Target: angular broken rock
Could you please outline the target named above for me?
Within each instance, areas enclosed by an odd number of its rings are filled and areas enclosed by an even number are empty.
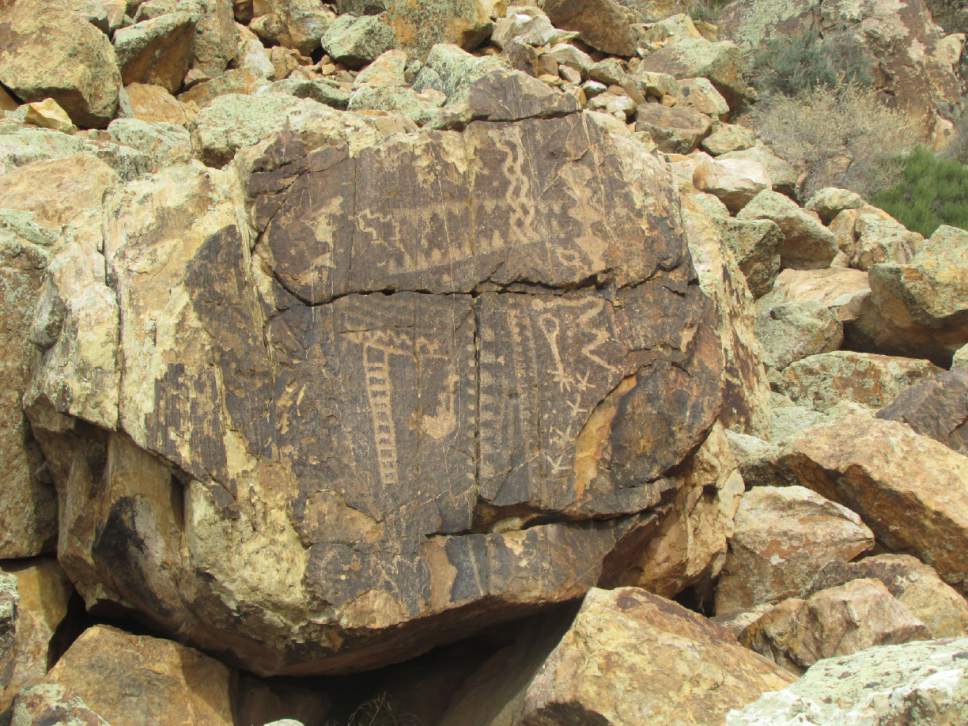
[[[615,0],[545,0],[544,9],[553,25],[563,29],[577,31],[581,40],[590,46],[609,55],[631,56],[636,53],[638,41],[635,31],[621,5]]]
[[[942,581],[934,570],[910,555],[895,555],[885,554],[865,558],[855,562],[830,562],[814,579],[811,590],[814,592],[843,584],[855,579],[870,578],[880,580],[897,600],[928,627],[932,638],[959,637],[968,633],[968,603],[963,596]]]
[[[895,398],[893,402],[877,413],[878,418],[903,422],[920,434],[929,436],[968,457],[968,369],[962,368],[943,372],[908,388]]]
[[[840,586],[820,591],[805,600],[795,598],[786,600],[767,612],[744,630],[740,638],[741,642],[798,675],[823,658],[850,654],[875,646],[930,639],[930,630],[897,600],[878,579],[857,579]]]
[[[715,195],[735,214],[745,207],[758,193],[771,188],[771,181],[764,167],[755,161],[736,159],[729,160],[709,159],[698,164],[693,176],[693,183],[697,189]],[[770,221],[750,219],[741,221]]]
[[[349,113],[289,129],[247,150],[225,171],[184,164],[127,184],[109,198],[101,269],[108,269],[119,307],[119,380],[102,391],[119,420],[95,429],[55,400],[33,420],[63,499],[61,560],[87,603],[119,602],[156,626],[262,673],[331,673],[361,670],[408,658],[480,627],[579,596],[596,584],[607,555],[654,519],[653,511],[678,485],[671,477],[704,439],[719,414],[722,352],[711,307],[695,280],[674,188],[665,165],[625,133],[613,133],[585,113],[511,123],[473,122],[463,131],[422,131],[383,138]],[[85,330],[65,327],[57,338],[67,343]]]
[[[739,219],[769,219],[778,224],[784,235],[784,241],[781,246],[782,265],[787,268],[804,269],[815,269],[827,267],[838,251],[836,240],[832,232],[822,225],[816,216],[801,209],[789,198],[777,192],[767,190],[761,192],[746,205],[738,214]]]
[[[781,370],[795,362],[813,355],[831,352],[839,349],[843,340],[843,326],[832,311],[817,301],[764,304],[761,299],[757,306],[756,334],[763,350],[765,364],[776,370]]]
[[[316,0],[253,0],[252,7],[255,16],[250,25],[251,30],[266,42],[297,50],[304,55],[310,55],[320,47],[320,38],[335,18],[333,11]]]
[[[743,496],[736,516],[734,533],[730,540],[729,551],[716,591],[716,615],[729,614],[765,603],[808,594],[815,577],[828,563],[849,561],[873,547],[874,535],[853,512],[800,486],[783,487],[755,487]]]
[[[407,51],[409,55],[423,60],[437,43],[455,44],[466,50],[471,50],[482,44],[489,36],[492,30],[490,9],[493,3],[488,0],[423,0],[416,2],[409,0],[386,0],[386,21],[394,32],[397,46]]]
[[[732,42],[711,42],[703,38],[685,38],[675,43],[667,45],[644,58],[640,66],[642,70],[665,73],[680,79],[706,77],[725,98],[730,107],[736,107],[752,96],[752,91],[744,78],[746,62],[743,51]]]
[[[352,68],[359,68],[365,66],[387,51],[393,48],[395,40],[394,31],[382,18],[375,16],[356,17],[344,15],[332,22],[321,37],[322,48],[334,60]]]
[[[0,615],[0,667],[0,713],[6,711],[19,691],[40,681],[47,674],[49,653],[54,649],[52,642],[59,626],[66,615],[72,590],[70,583],[55,560],[47,557],[14,563],[7,563],[0,570],[0,583],[7,582],[8,586],[0,585],[0,612],[4,611],[8,602],[14,602],[12,625],[8,627],[1,624],[6,615]]]
[[[593,589],[587,594],[578,614],[560,637],[548,626],[530,642],[499,652],[456,696],[440,726],[458,726],[471,723],[508,724],[614,724],[618,726],[675,723],[720,723],[729,710],[740,708],[765,692],[782,688],[794,680],[788,673],[762,657],[745,649],[723,628],[673,602],[635,587],[610,590]]]
[[[158,85],[173,93],[180,89],[193,57],[193,44],[198,17],[187,12],[177,12],[162,15],[121,29],[115,33],[114,43],[124,85],[138,83]]]
[[[856,512],[871,529],[886,548],[913,554],[936,569],[941,577],[964,595],[968,590],[968,491],[963,484],[968,478],[968,458],[927,437],[918,435],[906,425],[861,414],[854,414],[804,430],[788,442],[779,463],[804,485]]]
[[[732,252],[746,279],[750,291],[754,298],[758,298],[770,292],[780,271],[781,263],[779,247],[783,239],[782,232],[776,224],[769,220],[739,220],[732,217],[721,217],[716,220],[724,243]]]
[[[794,401],[819,410],[826,410],[845,400],[876,409],[889,405],[906,389],[917,383],[932,379],[943,371],[929,361],[921,359],[896,357],[850,351],[833,351],[814,354],[796,361],[787,367],[778,383],[779,390]]]
[[[961,724],[968,719],[968,637],[876,647],[851,655],[823,660],[815,665],[797,682],[782,690],[766,694],[747,707],[731,711],[726,718],[726,726],[792,726],[796,724],[835,724],[858,723],[887,724]]]
[[[39,718],[52,699],[96,716],[111,724],[151,723],[166,726],[189,723],[224,725],[234,724],[230,699],[231,671],[219,661],[175,642],[147,636],[137,636],[110,626],[98,625],[84,631],[50,671],[39,686],[21,695],[14,707],[14,724],[44,723]],[[92,723],[85,718],[81,723]]]
[[[711,118],[686,107],[667,107],[659,103],[648,103],[639,106],[636,113],[635,129],[649,134],[660,150],[671,153],[687,154],[698,146],[703,137],[708,133],[711,126]]]
[[[839,322],[854,321],[860,313],[863,304],[870,294],[867,274],[862,271],[842,268],[828,268],[820,270],[783,270],[776,279],[772,290],[757,303],[763,310],[787,303],[819,303],[834,313]]]
[[[81,15],[65,9],[62,5],[41,0],[19,0],[0,5],[0,84],[11,90],[21,101],[29,102],[52,98],[67,111],[74,123],[83,127],[102,127],[107,125],[117,111],[121,79],[111,41]]]

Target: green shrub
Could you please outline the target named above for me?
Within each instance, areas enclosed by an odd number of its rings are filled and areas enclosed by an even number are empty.
[[[896,185],[873,196],[873,203],[886,211],[910,229],[929,237],[942,224],[968,229],[968,166],[951,159],[941,157],[924,148],[918,148],[903,159],[902,178]]]
[[[857,85],[872,85],[871,65],[860,45],[845,36],[836,36],[826,39],[815,32],[809,31],[798,35],[776,37],[764,44],[753,55],[751,61],[750,82],[762,95],[769,96],[774,95],[795,96],[822,88],[834,88],[842,84]]]

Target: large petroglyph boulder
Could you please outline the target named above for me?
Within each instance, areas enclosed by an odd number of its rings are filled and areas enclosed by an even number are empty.
[[[58,487],[61,507],[60,560],[90,607],[119,602],[171,634],[262,673],[343,673],[405,659],[480,627],[579,596],[622,565],[621,548],[641,540],[681,483],[674,473],[703,442],[720,411],[722,356],[711,307],[696,283],[670,170],[628,134],[611,132],[590,113],[509,122],[473,122],[463,131],[423,131],[385,137],[361,132],[350,115],[279,132],[220,170],[185,164],[127,184],[108,199],[101,265],[118,301],[119,320],[92,318],[100,334],[65,324],[50,351],[76,336],[120,342],[114,360],[100,352],[102,366],[119,368],[100,393],[104,407],[37,392],[28,411]],[[35,377],[50,381],[46,352]]]

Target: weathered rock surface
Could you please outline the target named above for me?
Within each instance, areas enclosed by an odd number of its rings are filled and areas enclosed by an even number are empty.
[[[387,9],[386,20],[395,33],[397,46],[407,51],[409,55],[422,59],[426,58],[433,46],[439,43],[454,44],[466,50],[475,49],[488,38],[492,29],[490,17],[490,3],[486,0],[427,0],[417,3],[407,0],[386,0]]]
[[[968,231],[942,225],[908,263],[883,263],[875,265],[869,271],[871,295],[851,331],[857,346],[891,354],[927,357],[941,365],[948,365],[954,352],[968,341]]]
[[[862,306],[871,293],[867,275],[863,271],[841,268],[830,268],[821,270],[783,270],[778,276],[770,293],[759,301],[758,305],[762,310],[786,303],[819,303],[834,313],[837,319],[843,322],[853,321],[859,316]]]
[[[699,142],[709,131],[712,119],[690,109],[674,107],[670,108],[657,103],[640,105],[636,114],[636,130],[648,133],[659,148],[665,152],[687,154],[698,146]]]
[[[784,601],[767,612],[744,630],[740,638],[741,642],[791,671],[799,675],[819,660],[839,655],[847,655],[879,645],[895,644],[931,638],[928,628],[897,601],[878,579],[857,579],[840,586],[820,591],[805,600],[795,598]]]
[[[248,150],[225,172],[184,165],[126,185],[109,199],[101,268],[109,271],[121,322],[99,321],[96,333],[120,335],[115,364],[120,376],[83,409],[54,396],[39,397],[30,410],[62,497],[62,562],[88,603],[121,602],[154,624],[263,673],[346,672],[408,658],[478,627],[578,596],[596,583],[605,557],[654,518],[650,511],[679,485],[670,476],[702,442],[719,414],[722,355],[713,311],[693,275],[672,181],[663,164],[623,132],[613,134],[587,114],[509,123],[471,123],[464,132],[420,132],[384,138],[349,115],[290,129]],[[55,347],[96,332],[81,326],[62,329]],[[246,210],[234,181],[236,169],[243,175]],[[91,450],[101,452],[103,469],[88,463]]]
[[[815,577],[828,563],[849,561],[873,547],[874,535],[853,512],[800,486],[784,487],[755,487],[744,495],[740,503],[725,565],[716,590],[716,615],[728,614],[790,597],[800,597],[808,594]]]
[[[943,579],[964,594],[968,589],[968,562],[968,491],[963,485],[968,479],[968,459],[932,439],[917,434],[904,424],[855,414],[805,430],[789,442],[781,462],[802,484],[856,512],[887,548],[913,554],[936,569]]]
[[[909,263],[924,241],[920,234],[908,230],[899,222],[882,210],[868,205],[857,208],[850,208],[840,213],[832,220],[831,227],[838,239],[838,246],[847,257],[851,267],[867,271],[876,264],[884,262],[899,263]]]
[[[849,190],[833,187],[827,187],[819,190],[812,195],[805,205],[805,209],[817,212],[823,223],[829,225],[840,212],[850,209],[857,209],[864,206],[864,201],[860,195]]]
[[[333,21],[322,35],[321,44],[326,53],[335,60],[351,68],[359,68],[371,62],[394,46],[395,38],[393,29],[379,17],[371,16],[355,17],[344,15]]]
[[[877,413],[878,418],[904,422],[918,433],[937,440],[962,454],[968,455],[968,369],[962,368],[941,373],[910,387],[895,398],[893,402]]]
[[[631,56],[635,54],[638,43],[634,30],[622,8],[616,0],[546,0],[543,6],[549,18],[555,27],[576,31],[584,42],[598,50],[612,55]]]
[[[177,92],[181,86],[193,58],[195,33],[198,17],[184,12],[177,12],[162,15],[119,30],[115,35],[114,44],[124,84],[140,83],[158,85],[173,93]]]
[[[706,77],[725,98],[731,108],[741,105],[752,93],[744,78],[745,61],[741,49],[732,42],[711,42],[703,38],[689,38],[667,45],[644,58],[641,66],[643,70],[665,73],[680,79]]]
[[[791,725],[819,726],[836,723],[869,723],[952,724],[963,723],[968,717],[968,672],[965,665],[968,652],[968,638],[961,638],[876,647],[851,655],[824,660],[811,667],[802,678],[784,690],[766,694],[747,707],[730,712],[726,719],[727,726]]]
[[[576,617],[559,640],[554,632],[535,637],[536,645],[529,649],[512,647],[498,654],[458,693],[441,726],[475,723],[504,724],[544,723],[555,724],[581,723],[628,725],[648,723],[717,723],[732,709],[740,708],[764,692],[783,688],[793,677],[760,656],[743,648],[724,629],[674,603],[635,587],[590,591]]]
[[[932,379],[943,371],[928,360],[887,356],[849,351],[835,351],[812,355],[794,362],[786,368],[779,382],[780,391],[796,402],[821,410],[826,410],[845,400],[876,409],[887,406],[906,389],[917,383]]]
[[[715,195],[735,214],[745,207],[758,193],[771,188],[772,183],[764,167],[757,162],[740,159],[715,160],[705,160],[698,164],[693,176],[693,183],[697,189]],[[769,220],[750,220],[737,221],[768,221]]]
[[[773,190],[794,198],[798,184],[799,173],[792,165],[780,157],[765,145],[757,144],[753,148],[730,152],[716,157],[721,160],[728,159],[742,159],[754,161],[762,165],[766,170],[772,182]]]
[[[831,562],[817,575],[812,584],[812,592],[840,585],[855,579],[871,578],[880,580],[897,600],[929,628],[932,638],[959,637],[968,633],[968,602],[956,591],[942,581],[935,571],[912,556],[887,554],[869,557],[853,562]]]
[[[754,298],[758,298],[766,294],[771,290],[780,271],[781,262],[779,247],[783,239],[782,232],[776,224],[768,220],[740,220],[730,217],[723,217],[716,220],[724,242],[734,255],[741,270],[746,278],[749,289]]]
[[[756,335],[763,349],[764,361],[771,368],[781,370],[795,362],[810,356],[838,350],[843,340],[843,327],[833,311],[816,301],[766,304],[761,300],[757,306]]]
[[[319,48],[320,38],[335,18],[331,10],[314,0],[253,0],[251,5],[254,17],[249,27],[257,35],[268,43],[294,49],[305,55],[309,55]]]
[[[7,612],[8,603],[13,603],[13,618],[0,614],[0,623],[7,619],[8,625],[0,625],[0,713],[6,711],[19,691],[40,681],[46,675],[49,665],[49,655],[56,630],[67,613],[68,603],[72,589],[65,575],[54,560],[45,558],[5,564],[0,570],[0,581],[7,584],[0,586],[0,611]]]
[[[88,22],[86,18],[59,5],[37,0],[20,0],[0,5],[0,82],[25,102],[37,101],[52,98],[69,113],[75,123],[83,127],[105,127],[116,113],[121,82],[113,48],[107,36]]]
[[[231,674],[228,668],[212,658],[174,642],[147,636],[136,636],[109,626],[99,625],[87,629],[71,646],[47,675],[42,684],[19,697],[15,707],[13,724],[42,724],[44,713],[50,708],[56,713],[65,705],[80,713],[74,717],[84,724],[101,722],[89,720],[92,714],[110,724],[154,723],[164,726],[184,723],[233,724],[230,696]]]
[[[799,208],[791,199],[777,192],[766,190],[761,192],[742,209],[737,216],[741,219],[768,219],[776,223],[785,235],[780,251],[784,267],[799,269],[815,269],[827,267],[837,252],[836,240],[832,232],[822,225],[818,218]]]

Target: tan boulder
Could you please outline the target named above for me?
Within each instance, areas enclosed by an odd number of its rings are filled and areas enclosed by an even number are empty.
[[[729,551],[716,591],[716,615],[726,615],[790,597],[799,597],[808,594],[815,577],[828,563],[849,561],[873,547],[874,535],[853,512],[800,486],[778,487],[753,487],[743,496],[736,515],[734,533],[730,540]]]
[[[51,549],[56,539],[56,503],[52,484],[41,476],[43,461],[22,411],[21,400],[28,383],[32,350],[29,341],[33,310],[41,288],[43,277],[56,236],[36,223],[31,214],[4,209],[0,213],[0,349],[0,459],[4,464],[4,484],[0,489],[0,559],[31,557]],[[0,175],[0,194],[4,189],[4,176]]]
[[[315,0],[253,0],[252,5],[253,18],[249,26],[254,33],[269,44],[276,44],[297,50],[304,55],[310,55],[319,48],[320,38],[336,17],[332,11]]]
[[[4,89],[0,86],[0,112],[12,111],[18,108],[18,102]]]
[[[782,232],[776,224],[769,220],[740,220],[727,216],[716,218],[716,223],[719,228],[724,242],[734,255],[746,279],[750,291],[755,299],[767,294],[772,288],[775,280],[780,271],[781,261],[779,253],[779,247],[783,239]]]
[[[721,160],[728,159],[742,159],[751,160],[763,165],[771,179],[774,191],[790,196],[795,197],[799,179],[799,172],[788,162],[783,159],[767,147],[761,144],[757,144],[751,148],[725,153],[716,158]]]
[[[766,692],[784,687],[794,679],[772,663],[739,645],[723,628],[673,602],[636,588],[591,589],[573,621],[560,638],[553,632],[531,637],[531,642],[499,652],[456,696],[440,726],[476,723],[500,725],[588,723],[627,726],[652,723],[703,724],[719,723],[731,709],[740,708]]]
[[[148,19],[117,31],[113,40],[124,84],[140,83],[159,85],[173,94],[180,89],[191,64],[194,51],[194,39],[198,16],[183,12],[175,12]]]
[[[686,154],[695,149],[711,128],[712,120],[703,114],[686,107],[667,107],[658,103],[648,103],[637,107],[635,127],[636,131],[648,133],[661,151]]]
[[[919,434],[929,436],[962,454],[968,455],[968,371],[964,368],[954,368],[910,387],[904,391],[890,404],[877,413],[878,418],[904,422]]]
[[[395,33],[397,46],[407,51],[409,56],[425,59],[432,47],[439,43],[450,43],[469,51],[482,44],[490,35],[492,27],[489,3],[484,0],[427,0],[417,3],[406,0],[387,0],[386,20]]]
[[[68,0],[67,5],[73,10],[84,17],[103,32],[109,36],[124,23],[127,6],[126,0]]]
[[[752,92],[744,77],[746,63],[743,52],[733,42],[712,42],[703,38],[687,38],[666,46],[644,57],[641,66],[643,70],[666,73],[678,79],[706,77],[726,99],[730,107],[737,107],[750,97]]]
[[[86,630],[71,646],[42,681],[45,686],[55,686],[64,700],[76,699],[109,724],[120,726],[150,723],[164,726],[189,723],[230,725],[234,723],[230,698],[232,676],[230,670],[218,661],[195,650],[167,640],[146,636],[139,636],[105,625],[96,625]],[[18,702],[15,713],[24,706]]]
[[[812,592],[840,585],[854,579],[871,578],[879,580],[885,585],[894,597],[929,628],[932,638],[960,637],[968,633],[968,603],[956,590],[944,583],[933,569],[911,556],[884,554],[865,558],[854,562],[831,562],[816,577],[812,586]]]
[[[41,101],[25,104],[25,112],[24,121],[29,124],[40,127],[68,133],[75,131],[76,127],[66,112],[51,98]]]
[[[956,350],[968,341],[968,231],[942,225],[907,263],[887,262],[875,265],[869,271],[871,295],[851,331],[859,348],[885,353],[926,357],[941,365],[948,366]]]
[[[105,127],[116,114],[121,81],[114,50],[107,36],[88,22],[83,16],[65,9],[62,5],[36,0],[19,0],[0,5],[0,82],[22,101],[30,102],[53,98],[70,116],[74,123],[82,127]]]
[[[189,116],[182,104],[163,87],[157,85],[134,83],[125,87],[125,89],[133,118],[149,122],[171,123],[184,125],[189,121]]]
[[[836,215],[831,223],[831,229],[837,237],[840,250],[845,253],[852,268],[868,271],[873,265],[884,262],[904,264],[910,262],[924,241],[920,234],[908,230],[899,222],[882,210],[866,205],[855,208],[849,208]]]
[[[856,319],[859,315],[863,304],[870,294],[870,288],[867,274],[858,270],[839,268],[830,268],[818,270],[801,270],[787,269],[780,272],[769,294],[760,301],[762,310],[788,303],[818,303],[832,312],[839,321],[848,322]]]
[[[745,127],[734,124],[721,123],[718,127],[714,127],[713,132],[703,140],[702,147],[712,155],[717,156],[727,153],[751,148],[756,144],[757,138],[754,131]]]
[[[67,614],[72,588],[67,578],[55,560],[47,558],[0,565],[0,583],[6,582],[7,586],[0,585],[0,610],[4,610],[4,601],[15,603],[8,657],[0,654],[0,712],[6,711],[19,691],[40,681],[47,674],[49,654],[56,647],[52,642],[59,626]],[[0,642],[6,643],[9,637],[1,631],[4,626],[0,624]]]
[[[621,584],[638,586],[664,597],[673,597],[687,587],[700,583],[708,584],[719,574],[726,556],[727,542],[734,533],[733,521],[744,490],[744,484],[723,428],[717,423],[703,444],[685,466],[683,481],[671,506],[671,511],[664,515],[656,531],[637,555],[629,570],[620,579]]]
[[[739,159],[708,159],[700,162],[696,167],[692,181],[697,189],[712,194],[720,199],[735,214],[745,207],[760,192],[771,189],[772,183],[764,167],[755,161]],[[739,221],[757,221],[752,219]]]
[[[843,326],[830,309],[815,301],[775,303],[762,299],[758,301],[755,332],[763,350],[764,362],[768,367],[777,371],[785,368],[791,364],[807,357],[839,350],[844,337]]]
[[[596,49],[610,55],[633,56],[637,49],[638,39],[626,14],[620,4],[614,0],[545,0],[544,9],[552,23],[556,27],[578,32],[582,41]]]
[[[837,252],[836,240],[832,232],[822,225],[815,213],[806,212],[788,197],[777,192],[767,190],[761,192],[742,209],[736,217],[743,219],[770,219],[780,227],[784,235],[784,241],[781,246],[782,265],[787,268],[804,269],[814,269],[827,267]]]
[[[888,405],[906,389],[919,382],[932,379],[943,371],[928,360],[896,357],[850,351],[833,351],[812,355],[794,362],[785,369],[778,383],[779,390],[794,401],[819,410],[826,410],[846,400],[877,410]]]
[[[860,195],[850,190],[833,187],[826,187],[819,190],[812,195],[805,205],[805,209],[817,212],[823,223],[829,225],[842,212],[846,210],[859,209],[865,205],[864,201]]]
[[[930,438],[918,435],[906,425],[857,413],[804,430],[788,442],[779,463],[804,485],[858,513],[886,548],[913,554],[936,569],[943,579],[964,594],[968,588],[968,493],[963,485],[968,479],[968,459]]]
[[[678,103],[714,118],[723,119],[729,116],[730,109],[729,104],[708,78],[699,77],[697,78],[685,78],[677,81],[678,89]]]
[[[794,598],[783,601],[763,615],[743,631],[739,640],[755,651],[764,655],[795,674],[801,674],[821,659],[850,654],[876,646],[930,639],[930,630],[897,600],[878,579],[857,579],[840,586],[819,591],[805,600]]]

